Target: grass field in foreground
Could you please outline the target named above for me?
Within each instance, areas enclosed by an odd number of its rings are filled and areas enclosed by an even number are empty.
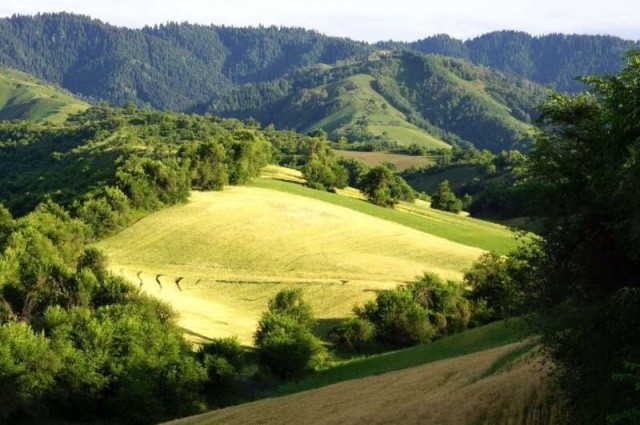
[[[433,164],[435,160],[431,157],[406,155],[386,152],[368,152],[341,150],[334,149],[333,151],[337,156],[347,158],[355,158],[361,160],[371,167],[383,162],[391,163],[396,166],[397,171],[401,172],[413,166],[416,167],[422,167]]]
[[[523,339],[526,335],[519,320],[514,320],[507,322],[499,322],[446,337],[432,343],[386,353],[351,360],[335,364],[298,382],[287,383],[278,388],[275,395],[285,395],[317,388],[343,381],[395,371],[425,364],[440,360],[452,358],[514,343]]]
[[[361,199],[311,189],[299,184],[270,179],[259,179],[254,182],[255,187],[274,190],[316,199],[332,204],[341,206],[375,217],[402,225],[428,234],[437,236],[464,245],[505,254],[515,248],[517,242],[514,238],[514,234],[508,229],[500,225],[454,214],[432,209],[420,202],[413,204],[402,203],[394,209],[380,207]]]
[[[413,424],[460,424],[476,425],[485,424],[524,425],[560,423],[556,419],[557,408],[548,397],[545,372],[548,368],[537,351],[524,355],[519,342],[399,371],[347,381],[317,389],[279,397],[265,399],[179,420],[174,424],[189,425],[226,424],[297,424],[302,423],[325,424],[388,424],[392,423]],[[494,370],[496,364],[502,364],[501,368]]]
[[[379,289],[392,288],[426,271],[433,271],[447,278],[459,279],[462,272],[482,253],[480,249],[447,240],[401,224],[308,196],[299,196],[285,191],[254,187],[233,187],[220,192],[193,192],[189,204],[168,208],[150,215],[116,235],[97,244],[109,255],[111,269],[137,283],[139,272],[143,290],[168,302],[182,315],[182,326],[195,336],[215,337],[237,335],[243,343],[250,343],[260,314],[266,310],[268,299],[284,287],[301,287],[321,321],[321,328],[326,329],[334,320],[349,315],[353,306],[371,299]],[[291,183],[291,187],[323,194]],[[425,217],[414,215],[418,221],[429,221]],[[178,277],[184,277],[178,284],[174,283]]]

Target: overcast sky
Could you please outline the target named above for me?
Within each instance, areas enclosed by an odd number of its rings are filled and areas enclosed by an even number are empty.
[[[464,39],[494,30],[507,29],[523,30],[535,34],[555,32],[599,34],[612,34],[636,40],[640,39],[640,0],[450,0],[313,0],[42,0],[0,0],[0,15],[5,16],[43,12],[64,11],[85,14],[120,26],[137,27],[170,21],[185,21],[204,24],[223,24],[239,26],[271,25],[300,26],[318,30],[329,35],[344,36],[360,40],[373,41],[393,39],[408,41],[439,33],[445,33]]]

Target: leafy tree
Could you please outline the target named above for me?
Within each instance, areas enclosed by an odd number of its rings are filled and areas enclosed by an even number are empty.
[[[640,350],[636,336],[640,318],[640,197],[637,187],[640,170],[638,161],[640,125],[640,53],[632,52],[626,57],[627,65],[619,74],[584,79],[591,87],[590,91],[576,96],[555,94],[543,108],[541,131],[530,157],[529,178],[535,185],[535,191],[531,193],[544,218],[543,239],[535,243],[539,254],[529,259],[538,272],[521,283],[527,288],[528,302],[538,307],[537,329],[557,366],[557,379],[566,395],[572,423],[605,423],[607,417],[639,406],[640,395],[633,387],[616,381],[611,377],[623,371],[625,363],[638,363]]]
[[[309,328],[315,324],[315,319],[313,315],[311,307],[303,298],[303,291],[299,288],[294,289],[287,289],[279,291],[268,303],[268,308],[269,312],[277,314],[289,316],[294,319],[297,323]]]
[[[435,330],[438,336],[459,332],[465,330],[468,326],[471,314],[471,308],[470,304],[465,297],[465,286],[460,283],[452,281],[445,282],[437,275],[433,273],[425,273],[412,282],[403,287],[402,289],[409,292],[412,296],[414,300],[428,312],[430,323]]]
[[[431,206],[434,208],[449,212],[459,213],[462,209],[462,201],[458,199],[451,189],[448,180],[443,180],[438,186],[435,192],[431,196]]]
[[[362,179],[370,169],[364,162],[356,158],[338,158],[338,164],[342,166],[347,172],[348,178],[347,182],[348,186],[360,189],[362,185],[361,184]]]
[[[351,352],[361,352],[365,350],[369,347],[375,335],[375,328],[372,323],[359,317],[352,317],[342,321],[331,330],[329,337],[332,342],[341,348]]]
[[[381,164],[371,168],[360,180],[360,188],[370,201],[377,205],[388,207],[392,207],[400,201],[405,201],[412,202],[415,198],[415,194],[413,190],[400,176],[396,176],[389,168]]]
[[[323,348],[320,342],[313,334],[311,328],[314,322],[310,308],[303,299],[301,290],[283,290],[270,300],[269,309],[262,317],[254,336],[254,340],[257,348],[259,364],[277,376],[282,379],[294,379],[300,377],[314,368],[323,352]]]
[[[245,365],[245,351],[236,338],[224,338],[220,339],[215,339],[204,343],[196,352],[196,358],[205,368],[207,372],[207,382],[204,387],[206,395],[212,405],[219,407],[226,405],[238,400],[240,397],[238,385],[238,378]]]
[[[492,252],[483,254],[465,273],[463,282],[470,288],[469,299],[475,304],[474,319],[476,325],[520,315],[526,312],[525,305],[525,294],[524,289],[514,277],[518,275],[517,269],[520,265],[515,255],[504,257]]]
[[[372,323],[375,327],[376,337],[383,344],[393,347],[406,347],[429,341],[436,333],[429,321],[427,310],[415,301],[413,296],[410,292],[402,290],[384,290],[379,292],[375,299],[367,303],[361,308],[355,310],[357,316]]]

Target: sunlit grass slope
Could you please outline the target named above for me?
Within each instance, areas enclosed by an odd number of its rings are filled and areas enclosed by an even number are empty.
[[[372,87],[373,77],[367,74],[356,74],[331,85],[335,87],[321,87],[317,89],[323,91],[329,89],[330,92],[337,91],[341,93],[337,99],[342,106],[341,108],[324,116],[321,120],[309,124],[306,130],[321,128],[325,130],[332,136],[336,136],[339,130],[362,120],[366,120],[366,128],[374,135],[385,136],[401,145],[407,145],[414,143],[430,149],[450,148],[450,145],[433,135],[409,122],[404,114],[395,108],[381,95]]]
[[[85,110],[88,105],[59,89],[39,81],[28,75],[17,71],[6,69],[0,69],[0,120],[11,120],[46,121],[56,123],[63,122],[68,116]]]
[[[459,278],[462,272],[482,251],[341,206],[304,196],[256,187],[235,187],[224,191],[211,193],[194,192],[188,204],[163,210],[145,218],[117,235],[99,244],[109,255],[112,268],[137,282],[137,273],[142,272],[143,289],[169,302],[182,314],[184,327],[191,332],[208,336],[239,335],[244,342],[248,342],[261,312],[266,309],[267,300],[281,288],[300,285],[321,319],[345,317],[354,305],[373,297],[375,290],[393,287],[427,270],[452,278]],[[179,289],[174,280],[184,276]]]
[[[306,391],[286,396],[262,400],[176,421],[180,424],[298,424],[302,423],[325,424],[387,424],[391,423],[414,424],[553,424],[556,409],[547,397],[545,374],[546,367],[536,351],[522,350],[522,343],[515,343],[460,357],[435,362],[394,372],[347,381],[310,391]]]

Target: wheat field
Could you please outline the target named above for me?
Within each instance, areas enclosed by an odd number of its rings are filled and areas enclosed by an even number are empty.
[[[321,321],[343,317],[349,314],[354,305],[372,298],[376,290],[394,287],[428,270],[451,279],[459,279],[462,273],[483,251],[467,246],[343,207],[302,196],[255,187],[233,187],[220,192],[193,192],[189,203],[157,212],[97,245],[108,254],[112,270],[141,285],[143,290],[168,302],[180,313],[185,330],[195,336],[214,337],[237,335],[243,343],[249,343],[259,317],[271,296],[284,287],[302,287]]]

